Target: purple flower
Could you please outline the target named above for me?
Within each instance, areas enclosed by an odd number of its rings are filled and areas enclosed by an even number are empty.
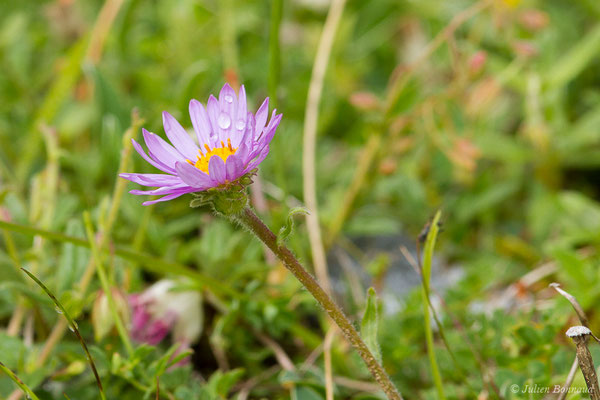
[[[262,162],[269,152],[269,145],[281,120],[282,114],[277,114],[274,109],[268,122],[268,97],[262,104],[255,115],[247,110],[245,87],[241,85],[238,97],[229,84],[225,84],[220,93],[218,99],[211,95],[208,100],[206,108],[195,99],[190,100],[189,111],[198,145],[174,117],[167,112],[163,112],[163,123],[166,134],[172,145],[155,134],[143,129],[144,140],[148,149],[147,155],[140,144],[133,140],[133,147],[148,163],[166,173],[155,174],[121,173],[121,177],[144,186],[158,187],[158,189],[147,191],[133,190],[129,192],[138,195],[165,195],[159,199],[144,202],[143,206],[176,198],[186,193],[199,192],[212,188],[225,187],[256,168]]]
[[[177,283],[170,280],[162,280],[157,282],[143,292],[138,294],[129,295],[129,304],[131,308],[131,315],[130,332],[131,336],[136,342],[157,345],[161,342],[170,334],[173,342],[178,344],[178,348],[174,355],[190,349],[191,344],[195,342],[201,335],[203,326],[202,299],[200,293],[193,291],[184,291],[176,290]],[[190,358],[185,358],[182,363],[188,362]]]

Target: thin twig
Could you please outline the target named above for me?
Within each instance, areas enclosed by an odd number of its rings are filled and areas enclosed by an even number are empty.
[[[323,349],[324,355],[325,383],[326,393],[326,400],[334,400],[334,386],[332,366],[332,358],[331,353],[332,343],[335,336],[335,326],[331,323],[326,334],[324,341]]]
[[[295,371],[296,369],[294,364],[289,357],[278,343],[271,338],[264,334],[255,330],[254,332],[255,335],[259,340],[262,343],[272,351],[279,364],[284,370],[289,371]]]
[[[589,321],[582,307],[578,302],[576,298],[567,292],[560,288],[560,284],[555,282],[550,284],[549,286],[556,290],[556,291],[569,301],[576,313],[582,325],[589,328]]]
[[[364,392],[369,392],[374,393],[380,390],[379,386],[370,382],[367,382],[350,379],[346,377],[339,376],[335,376],[333,379],[334,382],[339,385],[351,389]]]
[[[303,195],[306,206],[310,212],[307,216],[307,228],[315,273],[326,293],[331,294],[332,290],[329,278],[326,256],[320,227],[316,184],[316,154],[317,126],[319,114],[319,108],[325,76],[336,32],[344,10],[346,0],[333,0],[328,12],[318,46],[309,84],[304,123],[303,142]],[[326,400],[333,400],[333,390],[331,356],[331,342],[334,330],[330,323],[324,346],[324,360],[326,395]]]
[[[307,228],[312,254],[313,263],[316,275],[327,293],[331,293],[331,286],[329,281],[325,251],[321,235],[318,208],[316,182],[316,146],[317,126],[319,114],[319,106],[326,72],[334,39],[345,5],[346,0],[333,0],[328,13],[319,42],[310,80],[304,121],[303,144],[303,195],[306,206],[310,212],[307,216]]]
[[[123,0],[107,0],[99,13],[95,24],[92,30],[87,55],[88,59],[94,64],[98,64],[101,58],[107,36],[120,9],[123,3]]]
[[[570,388],[575,377],[579,364],[577,356],[576,356],[573,362],[570,370],[564,385],[563,385],[557,400],[564,400],[569,392],[569,388]]]
[[[281,370],[280,365],[275,365],[270,368],[252,377],[242,384],[238,393],[237,400],[246,400],[248,397],[252,389],[260,382],[269,378]]]
[[[587,346],[588,337],[591,333],[590,329],[584,326],[572,326],[565,334],[575,342],[576,346],[577,359],[586,383],[591,400],[600,400],[600,387],[598,383],[598,379],[592,357]]]

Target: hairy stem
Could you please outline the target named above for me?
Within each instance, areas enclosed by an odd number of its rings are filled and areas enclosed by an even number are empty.
[[[284,245],[278,246],[276,236],[259,218],[251,209],[247,207],[233,219],[250,230],[282,261],[285,266],[303,285],[323,308],[340,329],[346,338],[358,352],[372,375],[390,400],[401,400],[402,396],[391,381],[384,369],[377,361],[361,338],[359,334],[340,308],[321,287],[315,279],[299,262],[288,248]]]

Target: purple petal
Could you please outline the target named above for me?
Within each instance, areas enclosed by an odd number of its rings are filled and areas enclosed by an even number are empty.
[[[230,85],[226,83],[221,90],[219,97],[219,113],[217,122],[220,141],[227,142],[227,138],[231,138],[231,133],[234,128],[237,104],[237,95]]]
[[[268,155],[269,151],[270,150],[269,145],[266,145],[254,160],[248,164],[244,171],[244,173],[246,173],[252,170],[258,166],[266,157]]]
[[[137,341],[143,341],[141,333],[144,328],[149,322],[152,316],[151,316],[146,305],[140,304],[141,305],[132,304],[132,308],[131,331],[132,337]]]
[[[141,185],[148,186],[171,186],[181,184],[181,179],[176,176],[164,174],[149,174],[127,173],[120,173],[119,176],[130,181]]]
[[[235,92],[227,82],[221,90],[219,96],[219,103],[221,112],[225,111],[236,110],[237,108],[237,100],[238,102],[237,96]],[[235,117],[237,113],[233,112],[235,113],[230,113],[231,117]]]
[[[219,103],[217,99],[212,95],[210,95],[207,104],[207,112],[212,129],[213,134],[210,138],[211,141],[210,146],[215,147],[220,140],[218,133],[219,131],[217,123],[218,118],[219,114]]]
[[[276,110],[275,109],[268,125],[264,130],[261,137],[260,136],[258,140],[259,144],[260,149],[261,148],[270,143],[282,118],[282,114],[275,115]]]
[[[154,200],[144,202],[141,204],[145,206],[161,202],[168,201],[174,199],[183,195],[189,193],[196,191],[193,187],[185,191],[182,191],[170,194],[161,198]]]
[[[254,130],[255,122],[254,115],[248,111],[246,119],[245,129],[242,135],[233,135],[232,139],[232,143],[233,147],[239,147],[243,143],[252,143],[254,135]]]
[[[175,174],[176,172],[174,169],[162,163],[163,162],[156,161],[149,157],[145,152],[140,144],[135,141],[135,139],[132,139],[132,143],[134,148],[140,155],[143,159],[156,168],[161,170],[164,172],[171,173]]]
[[[248,158],[249,152],[250,154],[250,149],[247,143],[242,143],[240,147],[238,149],[235,154],[236,158],[237,158],[242,161],[243,164],[247,164],[250,160]]]
[[[150,325],[146,327],[145,342],[151,345],[156,345],[162,341],[168,334],[170,330],[170,326],[161,320],[156,320],[158,321],[153,321]]]
[[[172,115],[165,111],[163,113],[163,123],[166,134],[170,141],[180,153],[191,160],[195,160],[198,153],[198,147],[190,137],[186,131]]]
[[[209,175],[213,180],[219,184],[225,183],[227,178],[225,164],[221,157],[217,156],[213,156],[209,161]]]
[[[162,187],[150,191],[136,190],[130,190],[129,193],[136,195],[161,195],[170,194],[178,192],[182,190],[186,190],[190,188],[190,186],[186,184],[182,184],[178,185]]]
[[[203,189],[207,188],[214,185],[211,177],[202,171],[186,162],[177,162],[175,166],[177,173],[183,182],[192,187]]]
[[[241,85],[239,92],[238,100],[238,104],[235,121],[236,125],[236,130],[238,125],[237,124],[241,121],[246,122],[247,118],[247,102],[245,89],[244,85]]]
[[[143,129],[143,135],[151,157],[161,163],[172,168],[174,167],[175,162],[182,161],[185,157],[180,154],[176,149],[161,138],[155,134]]]
[[[227,159],[225,163],[226,173],[226,178],[228,181],[232,181],[236,179],[242,175],[244,171],[244,166],[241,160],[235,155],[230,155]]]
[[[192,123],[198,139],[201,149],[205,143],[211,146],[210,137],[212,133],[212,129],[207,112],[203,105],[199,101],[192,99],[189,105],[189,111]]]
[[[268,110],[269,98],[267,97],[262,104],[256,113],[255,118],[256,121],[255,126],[255,135],[259,135],[262,132],[267,120],[268,114]]]

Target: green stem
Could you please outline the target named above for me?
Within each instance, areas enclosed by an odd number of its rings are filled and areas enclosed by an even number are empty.
[[[278,246],[276,236],[259,218],[250,208],[246,207],[241,214],[231,217],[236,221],[251,231],[282,261],[285,266],[301,283],[312,295],[337,325],[350,343],[357,351],[365,363],[371,374],[390,400],[401,400],[402,396],[392,382],[383,368],[377,361],[362,339],[355,328],[345,315],[340,307],[331,299],[314,278],[299,262],[288,248],[284,245]]]
[[[434,247],[438,231],[438,225],[441,215],[440,211],[438,211],[430,225],[429,231],[427,236],[424,250],[424,254],[422,276],[422,291],[424,311],[424,324],[427,348],[430,365],[434,381],[438,394],[438,398],[441,400],[445,399],[442,380],[436,360],[434,351],[433,334],[431,326],[431,319],[429,307],[429,285]]]
[[[114,322],[120,337],[129,355],[132,355],[134,350],[127,332],[124,326],[113,297],[111,287],[105,270],[101,260],[101,256],[96,243],[91,218],[89,212],[84,212],[84,222],[93,257],[95,260],[96,268],[103,290],[108,302],[109,307],[112,313]]]

